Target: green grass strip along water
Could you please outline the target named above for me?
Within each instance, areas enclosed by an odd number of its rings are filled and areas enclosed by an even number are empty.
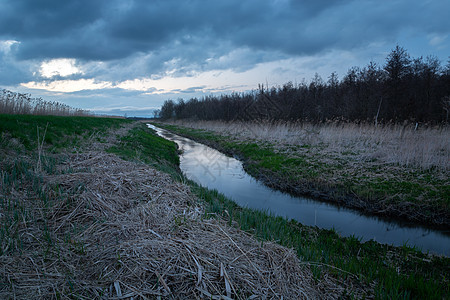
[[[175,176],[175,177],[179,175],[179,163],[180,163],[176,144],[167,140],[161,138],[148,130],[146,125],[142,123],[130,130],[126,136],[120,138],[119,144],[108,149],[107,150],[108,152],[117,154],[121,157],[127,159],[134,158],[132,159],[144,162],[160,170]]]

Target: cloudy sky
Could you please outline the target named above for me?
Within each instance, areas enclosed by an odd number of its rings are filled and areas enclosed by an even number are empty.
[[[88,109],[100,113],[139,116],[151,115],[152,109],[157,108],[167,99],[199,97],[213,93],[224,93],[245,91],[256,89],[258,84],[281,85],[289,81],[295,82],[308,81],[317,73],[325,79],[335,70],[341,79],[351,66],[366,66],[370,60],[383,65],[387,54],[398,44],[405,48],[412,57],[436,55],[445,66],[450,54],[450,0],[197,0],[13,0],[0,0],[0,88],[29,93],[36,97],[59,101],[78,108]]]

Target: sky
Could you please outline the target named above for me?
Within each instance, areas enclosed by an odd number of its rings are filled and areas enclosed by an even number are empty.
[[[412,57],[435,55],[445,66],[450,57],[450,0],[199,0],[27,0],[0,0],[0,87],[87,110],[100,114],[135,116],[153,116],[152,110],[159,108],[165,100],[256,90],[260,83],[278,87],[290,81],[294,83],[311,80],[317,72],[324,80],[334,71],[341,79],[353,65],[363,67],[372,61],[382,66],[389,52],[397,45],[404,47]]]

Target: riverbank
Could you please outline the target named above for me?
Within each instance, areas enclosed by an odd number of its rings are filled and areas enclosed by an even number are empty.
[[[175,144],[158,137],[142,124],[119,120],[88,118],[68,118],[0,115],[1,142],[0,237],[0,297],[7,299],[63,298],[116,299],[135,299],[158,298],[170,299],[197,298],[217,299],[278,298],[292,299],[309,298],[336,298],[348,292],[361,297],[374,294],[371,289],[352,285],[352,281],[330,277],[317,280],[309,264],[301,263],[295,251],[271,241],[262,242],[233,223],[208,211],[203,201],[192,191],[194,187],[180,181],[177,151]],[[197,192],[210,193],[197,187]]]
[[[375,128],[363,125],[322,125],[318,126],[294,124],[242,123],[204,122],[178,122],[169,124],[160,124],[165,128],[213,147],[223,152],[241,159],[246,170],[252,175],[271,187],[297,195],[305,195],[357,209],[366,213],[406,220],[417,223],[448,228],[450,224],[450,205],[449,156],[450,150],[448,129],[429,129],[419,132],[409,128],[398,127]]]
[[[228,225],[236,227],[257,237],[262,245],[272,241],[294,250],[300,260],[300,264],[310,267],[316,283],[323,284],[332,279],[345,286],[345,290],[340,290],[340,298],[388,298],[392,299],[425,298],[434,298],[439,299],[450,292],[446,274],[450,272],[450,262],[449,258],[424,254],[417,250],[406,246],[396,247],[379,244],[373,241],[362,243],[357,237],[342,238],[334,230],[322,230],[315,227],[304,226],[294,221],[271,216],[266,213],[240,207],[219,193],[200,187],[194,183],[182,178],[181,180],[188,183],[192,192],[201,200],[202,205],[205,205],[206,215],[216,217],[226,221]],[[131,149],[136,146],[137,140],[131,140],[121,145],[121,149]],[[333,294],[327,294],[325,298],[333,298]],[[174,177],[180,178],[175,172]]]
[[[448,278],[450,262],[448,258],[424,254],[407,247],[392,247],[372,242],[362,243],[356,238],[341,238],[335,232],[302,225],[296,222],[270,216],[265,213],[241,208],[218,193],[202,188],[187,180],[179,171],[176,145],[158,137],[143,125],[122,120],[17,116],[0,116],[1,142],[0,234],[1,242],[0,265],[0,297],[5,298],[30,299],[35,298],[115,298],[119,299],[168,298],[225,298],[245,299],[254,295],[256,299],[268,297],[290,299],[307,298],[400,298],[443,299],[450,294]]]

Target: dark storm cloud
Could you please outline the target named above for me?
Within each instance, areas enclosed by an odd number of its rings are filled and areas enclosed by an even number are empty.
[[[6,86],[13,85],[24,80],[30,80],[31,78],[30,74],[18,66],[17,63],[11,61],[7,58],[0,52],[0,82],[2,86]]]
[[[7,45],[0,45],[0,84],[4,86],[13,85],[24,80],[32,80],[32,75],[29,71],[29,67],[24,63],[16,61],[14,54],[18,46],[17,43],[9,46],[5,47]]]
[[[30,0],[32,1],[15,0],[13,1],[0,1],[0,31],[4,34],[12,36],[10,37],[19,36],[22,38],[39,38],[58,37],[62,33],[71,31],[96,21],[100,15],[102,6],[108,1],[92,1],[86,0],[68,1]]]
[[[181,1],[170,0],[158,1],[90,1],[49,1],[23,1],[0,1],[0,38],[20,40],[21,44],[18,55],[23,59],[51,57],[70,57],[88,60],[108,60],[122,58],[140,52],[158,51],[176,42],[182,57],[183,46],[202,41],[197,47],[220,53],[222,43],[231,43],[234,47],[245,46],[253,49],[274,50],[292,54],[309,54],[329,49],[331,47],[351,47],[393,34],[405,25],[422,30],[438,32],[447,31],[450,25],[445,14],[450,5],[443,1],[415,2],[403,1],[272,1],[250,0],[207,1],[203,0]]]
[[[164,76],[165,72],[174,70],[171,76],[189,76],[190,72],[230,68],[237,71],[245,71],[258,63],[286,58],[293,55],[311,55],[336,49],[349,50],[381,41],[395,41],[401,31],[421,32],[425,34],[449,34],[450,22],[446,14],[450,9],[449,1],[408,1],[306,0],[302,1],[292,0],[233,0],[221,1],[199,0],[184,1],[172,0],[157,1],[135,0],[79,0],[75,1],[47,0],[0,0],[0,40],[15,40],[20,42],[15,49],[13,58],[0,54],[0,77],[2,81],[15,82],[17,77],[24,81],[23,70],[13,64],[13,60],[38,60],[58,58],[75,58],[85,63],[91,61],[102,61],[107,62],[104,66],[90,69],[88,74],[102,80],[118,81],[131,78],[155,76]],[[6,79],[5,71],[12,75]]]

